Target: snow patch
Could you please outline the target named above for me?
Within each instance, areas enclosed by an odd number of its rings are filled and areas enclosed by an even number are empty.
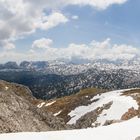
[[[81,117],[89,112],[90,112],[98,108],[98,107],[102,107],[104,105],[109,103],[110,102],[114,102],[108,110],[104,110],[97,119],[98,123],[101,123],[102,126],[104,124],[106,120],[120,120],[123,114],[127,112],[130,108],[134,107],[134,109],[138,109],[138,105],[137,103],[132,97],[128,96],[122,95],[124,91],[127,91],[128,89],[126,90],[120,90],[108,92],[104,93],[99,95],[99,94],[90,100],[94,102],[87,106],[80,106],[71,111],[68,115],[71,117],[70,121],[66,124],[75,124],[77,120],[81,118]]]
[[[129,108],[134,107],[136,109],[138,109],[138,105],[136,101],[135,100],[134,101],[132,97],[128,96],[127,97],[125,96],[120,96],[116,97],[112,97],[113,103],[109,109],[107,110],[103,110],[103,112],[98,116],[100,117],[98,117],[96,122],[102,124],[100,125],[105,125],[103,124],[107,121],[105,120],[120,120],[123,114],[128,111]]]
[[[62,110],[54,114],[54,116],[58,116],[62,111]]]
[[[8,90],[10,88],[6,86],[5,89],[6,90]]]
[[[45,103],[46,102],[43,102],[38,105],[37,106],[38,108],[42,108]]]
[[[55,103],[57,101],[53,101],[53,102],[48,103],[45,105],[46,107],[51,105]]]
[[[73,130],[48,132],[42,132],[36,133],[38,132],[30,133],[21,133],[5,134],[1,134],[0,137],[1,140],[32,140],[30,139],[37,140],[75,140],[88,140],[86,139],[93,140],[135,140],[136,138],[140,136],[140,119],[136,118],[132,119],[131,120],[116,124],[113,124],[109,126],[104,126],[96,128],[91,128],[79,130]]]

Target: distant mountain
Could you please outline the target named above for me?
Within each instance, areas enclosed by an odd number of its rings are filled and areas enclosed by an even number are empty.
[[[24,71],[32,71],[41,72],[45,74],[49,74],[66,75],[73,75],[83,73],[89,70],[89,69],[93,69],[106,70],[126,69],[140,71],[140,59],[136,57],[131,60],[126,60],[120,59],[113,61],[114,60],[102,59],[98,59],[90,61],[83,61],[83,63],[81,62],[64,60],[48,61],[24,61],[19,64],[19,65],[15,62],[9,62],[0,65],[0,71],[9,71],[14,70],[19,71],[23,70]]]
[[[33,93],[34,96],[38,98],[45,99],[49,99],[61,97],[73,94],[77,92],[81,89],[91,87],[95,87],[113,90],[116,89],[129,88],[140,87],[140,75],[139,71],[132,70],[126,69],[122,69],[108,70],[91,69],[87,71],[86,72],[74,75],[63,75],[49,74],[45,74],[41,72],[31,71],[0,71],[0,79],[25,85],[29,87]]]
[[[19,69],[19,67],[17,63],[15,62],[8,62],[4,64],[0,64],[0,70],[5,69]]]
[[[84,88],[92,87],[96,87],[101,88],[113,90],[115,89],[130,88],[140,87],[140,67],[139,63],[137,63],[134,61],[120,61],[116,62],[105,60],[97,60],[95,61],[90,63],[84,64],[74,64],[62,61],[53,61],[49,62],[43,61],[39,61],[31,62],[25,61],[18,65],[14,62],[9,62],[0,66],[0,79],[21,84],[22,84],[29,87],[35,97],[42,99],[49,99],[61,97],[69,95],[74,94]]]
[[[48,67],[48,62],[46,61],[38,61],[34,62],[36,61],[32,62],[24,61],[20,63],[19,67],[24,69],[35,70],[39,71],[40,70],[46,69],[47,65]]]

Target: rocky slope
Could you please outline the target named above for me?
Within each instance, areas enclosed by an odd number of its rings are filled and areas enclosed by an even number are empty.
[[[73,125],[76,128],[82,128],[95,127],[103,125],[108,125],[113,123],[125,121],[137,116],[139,117],[140,115],[140,89],[131,89],[123,90],[111,91],[107,92],[106,90],[93,88],[91,89],[86,89],[81,91],[75,95],[73,95],[54,100],[52,100],[45,102],[40,102],[37,106],[38,108],[42,108],[45,110],[52,112],[54,116],[57,116],[64,119],[65,123]]]
[[[4,81],[0,81],[0,133],[18,132],[41,131],[58,130],[63,129],[67,129],[63,120],[55,117],[50,113],[47,110],[47,112],[40,108],[37,108],[36,105],[39,101],[35,99],[32,95],[31,91],[28,88],[21,85],[10,83]]]

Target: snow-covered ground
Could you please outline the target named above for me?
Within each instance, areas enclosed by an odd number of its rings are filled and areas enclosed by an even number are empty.
[[[53,101],[51,102],[46,104],[45,106],[49,106],[55,103],[57,101]]]
[[[60,111],[56,113],[55,112],[54,116],[58,116],[62,111]]]
[[[87,106],[80,106],[71,111],[68,115],[71,117],[70,122],[69,120],[68,124],[75,124],[77,120],[81,118],[81,117],[87,113],[92,111],[98,108],[99,107],[103,107],[104,105],[109,103],[112,102],[112,104],[110,108],[106,110],[103,110],[102,112],[97,119],[96,123],[98,123],[102,125],[104,124],[106,120],[120,120],[123,114],[125,114],[128,110],[129,109],[133,107],[133,108],[137,110],[139,106],[138,105],[136,101],[132,97],[128,96],[126,96],[122,95],[124,91],[128,91],[126,90],[116,90],[118,91],[113,91],[105,93],[104,94],[98,95],[92,98],[91,101],[96,101]]]
[[[109,126],[103,126],[96,128],[91,128],[80,130],[72,130],[64,131],[48,132],[34,133],[30,133],[6,134],[1,134],[0,136],[0,140],[32,140],[30,139],[37,140],[88,140],[86,139],[91,140],[135,140],[139,135],[140,137],[140,119],[139,119],[135,117],[135,118],[125,122],[113,124]]]
[[[44,106],[49,106],[55,103],[57,101],[53,101],[46,104],[45,102],[43,102],[37,105],[38,108],[42,108]]]
[[[36,106],[39,108],[41,108],[44,104],[45,106],[45,102],[43,102],[38,105]]]

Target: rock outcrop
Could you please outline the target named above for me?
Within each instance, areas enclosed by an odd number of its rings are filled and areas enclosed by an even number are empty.
[[[67,129],[63,120],[55,117],[50,113],[47,112],[42,109],[36,107],[36,103],[39,101],[33,97],[31,92],[28,88],[18,84],[10,83],[4,81],[0,81],[0,133],[18,132],[41,131],[47,131],[54,130]]]

